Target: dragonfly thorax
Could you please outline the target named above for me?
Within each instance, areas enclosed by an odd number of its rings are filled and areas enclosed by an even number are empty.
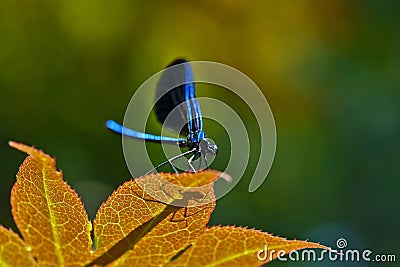
[[[193,149],[199,149],[199,145],[202,139],[206,138],[206,134],[202,131],[196,131],[194,132],[190,132],[188,136],[187,137],[187,145],[190,150]]]

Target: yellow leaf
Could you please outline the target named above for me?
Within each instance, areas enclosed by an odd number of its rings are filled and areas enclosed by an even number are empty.
[[[30,254],[30,247],[26,246],[23,240],[16,234],[13,231],[5,229],[4,227],[0,226],[0,266],[7,267],[20,266],[29,267],[34,266],[38,266],[36,262],[35,262]]]
[[[292,251],[307,248],[315,248],[330,249],[322,245],[310,242],[297,240],[288,240],[255,230],[237,227],[227,226],[224,227],[216,226],[207,229],[180,257],[163,266],[169,267],[198,266],[212,267],[233,266],[260,266],[277,258],[279,250],[282,256]],[[264,258],[266,260],[260,260],[259,257]],[[267,250],[267,255],[264,254]]]
[[[95,250],[91,251],[91,225],[79,197],[62,179],[62,173],[55,170],[55,160],[40,150],[18,143],[10,142],[11,146],[29,154],[21,166],[11,193],[12,214],[24,240],[11,231],[0,226],[0,266],[110,266],[241,266],[259,266],[292,251],[307,248],[315,248],[330,249],[322,245],[306,241],[288,240],[255,230],[230,226],[205,228],[210,216],[215,207],[214,181],[225,174],[214,171],[206,171],[194,173],[170,174],[152,174],[126,182],[116,190],[101,206],[96,216],[94,227]]]
[[[12,213],[14,217],[16,224],[26,244],[32,249],[32,255],[36,259],[40,266],[80,266],[90,258],[91,240],[90,236],[91,226],[79,196],[71,189],[67,183],[62,180],[62,173],[55,170],[55,160],[48,155],[37,149],[19,143],[9,142],[11,146],[30,155],[25,160],[21,166],[17,175],[17,180],[12,189],[11,196]]]
[[[168,174],[149,175],[125,183],[113,193],[109,199],[102,205],[95,219],[94,230],[97,257],[90,266],[99,265],[103,266],[115,260],[110,266],[156,266],[167,262],[176,254],[187,247],[203,232],[215,205],[215,197],[213,191],[213,181],[219,177],[220,173],[213,171],[205,171],[196,173]]]

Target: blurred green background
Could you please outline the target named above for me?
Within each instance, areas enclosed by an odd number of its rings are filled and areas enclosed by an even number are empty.
[[[249,226],[286,237],[319,241],[335,248],[337,238],[346,238],[350,248],[371,249],[376,253],[393,253],[400,257],[398,246],[400,218],[399,205],[400,163],[400,111],[399,107],[400,93],[400,1],[257,1],[236,3],[227,0],[215,1],[205,0],[192,3],[181,1],[112,1],[99,3],[93,0],[69,1],[27,1],[1,0],[0,8],[0,224],[16,229],[10,211],[9,196],[18,168],[25,155],[8,147],[7,141],[14,140],[41,148],[57,159],[57,168],[63,170],[64,178],[81,196],[92,219],[101,202],[119,185],[130,178],[123,156],[120,137],[105,131],[104,122],[110,118],[121,121],[130,98],[141,83],[178,57],[219,62],[238,68],[256,82],[268,100],[275,117],[278,139],[276,157],[271,171],[261,188],[251,194],[247,192],[250,177],[244,177],[231,193],[219,200],[210,224]],[[311,266],[311,263],[286,263],[274,262],[271,266]],[[373,266],[365,263],[353,263],[345,266]],[[251,168],[258,156],[252,155]],[[220,133],[211,130],[216,139]]]

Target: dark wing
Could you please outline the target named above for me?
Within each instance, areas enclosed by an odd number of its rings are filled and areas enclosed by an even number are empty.
[[[185,134],[199,130],[202,130],[201,112],[199,104],[195,97],[195,91],[191,66],[185,59],[177,59],[168,66],[166,70],[162,73],[160,80],[157,85],[156,95],[156,99],[160,98],[155,105],[155,109],[158,120],[167,128],[180,133]],[[182,85],[175,86],[180,83]],[[167,121],[167,116],[170,116]],[[175,66],[172,68],[168,67]]]

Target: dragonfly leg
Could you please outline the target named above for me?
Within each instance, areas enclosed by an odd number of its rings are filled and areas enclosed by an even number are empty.
[[[176,160],[177,159],[185,156],[194,152],[196,150],[194,149],[188,151],[173,157],[170,159],[166,161],[161,163],[146,173],[145,175],[147,175],[153,172],[159,168],[165,165],[166,164],[170,164],[170,165],[176,173],[178,173],[177,169],[173,166],[172,161]]]
[[[193,155],[193,156],[190,157],[188,161],[188,164],[192,171],[192,172],[196,172],[196,170],[193,165],[192,162],[196,157],[197,156],[199,152],[195,152]]]
[[[169,160],[166,161],[161,163],[147,172],[147,173],[144,174],[147,175],[155,171],[159,168],[163,166],[168,163],[169,163],[171,164]]]
[[[172,169],[174,170],[175,174],[178,174],[179,173],[173,164],[169,159],[168,162]]]

